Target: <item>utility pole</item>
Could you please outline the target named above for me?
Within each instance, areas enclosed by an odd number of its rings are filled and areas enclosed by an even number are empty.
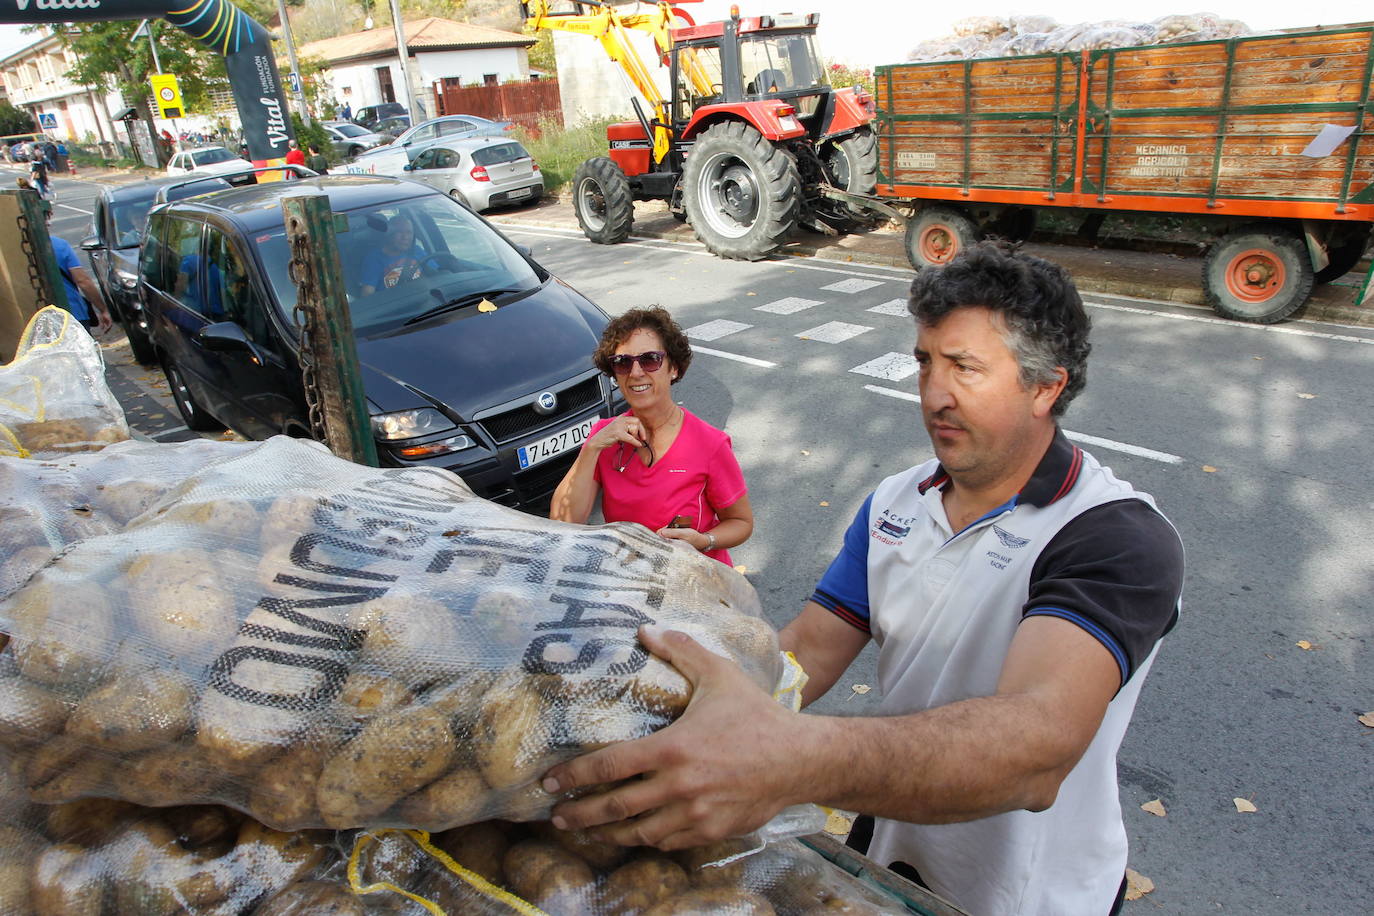
[[[302,78],[298,65],[293,35],[287,12],[285,0],[277,0],[277,6],[282,25],[282,31],[285,38],[291,74],[291,87],[295,97],[300,115],[305,126],[311,126],[311,119],[306,103]]]
[[[157,45],[153,33],[153,19],[144,19],[140,24],[131,38],[130,43],[134,42],[141,36],[146,36],[149,40],[155,72],[158,76],[162,74],[157,49]],[[178,152],[184,150],[177,121],[174,117],[171,121],[173,128],[173,138]],[[157,136],[155,132],[152,139],[155,146],[157,142]]]
[[[399,4],[399,0],[390,0],[390,7],[392,12],[401,76],[404,86],[407,109],[412,125],[420,123],[422,119],[417,109],[414,92],[410,77],[408,59],[408,49],[405,41],[404,30]]]

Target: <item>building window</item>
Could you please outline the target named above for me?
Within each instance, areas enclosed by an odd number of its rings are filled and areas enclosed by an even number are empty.
[[[483,79],[483,83],[487,86],[494,86],[498,84],[498,74],[492,73],[484,74]]]
[[[37,58],[37,69],[40,78],[46,81],[54,79],[54,71],[51,57],[45,54]]]

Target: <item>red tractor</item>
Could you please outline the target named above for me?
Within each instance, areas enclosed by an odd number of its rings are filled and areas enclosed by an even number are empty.
[[[735,6],[728,20],[697,25],[676,4],[695,0],[661,0],[650,13],[624,13],[602,0],[566,0],[567,12],[550,12],[548,0],[522,4],[530,26],[574,32],[598,38],[609,55],[622,66],[649,106],[632,98],[637,119],[608,127],[609,155],[585,161],[576,171],[573,186],[575,212],[588,239],[605,245],[623,241],[631,233],[634,200],[664,199],[677,217],[688,220],[705,247],[721,257],[757,260],[777,250],[797,225],[832,234],[872,228],[873,216],[820,193],[826,186],[862,195],[875,190],[878,164],[871,96],[861,88],[831,88],[815,42],[818,14],[740,17]],[[671,97],[666,99],[629,38],[630,30],[648,32],[654,39],[660,64],[668,67]]]

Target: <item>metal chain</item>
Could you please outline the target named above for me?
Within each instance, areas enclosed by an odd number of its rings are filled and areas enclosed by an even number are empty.
[[[300,328],[299,346],[303,385],[308,411],[308,419],[312,435],[319,443],[328,441],[323,408],[319,391],[313,337],[313,319],[310,311],[302,306],[303,302],[314,301],[316,293],[316,279],[312,271],[306,236],[300,233],[291,234],[291,257],[288,267],[288,275],[298,288],[297,302],[293,309],[293,314]]]
[[[21,237],[21,248],[26,257],[29,278],[36,296],[41,296],[46,287],[41,278],[41,274],[38,263],[38,255],[34,248],[29,231],[29,222],[21,207],[18,216],[18,226]],[[52,303],[41,303],[45,305]]]

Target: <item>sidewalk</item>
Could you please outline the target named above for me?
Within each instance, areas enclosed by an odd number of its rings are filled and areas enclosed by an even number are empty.
[[[1067,268],[1081,291],[1175,302],[1207,307],[1201,285],[1203,258],[1117,248],[1095,248],[1043,242],[1038,237],[1023,249]],[[889,226],[871,232],[835,238],[799,231],[783,249],[785,254],[846,262],[909,269],[902,228]],[[1374,328],[1374,308],[1357,308],[1353,302],[1368,266],[1368,260],[1334,283],[1316,286],[1310,301],[1291,318]],[[492,223],[536,225],[581,233],[570,200],[549,197],[530,208],[495,211],[485,214]],[[690,226],[674,218],[661,201],[636,202],[632,236],[694,243],[695,237]]]

